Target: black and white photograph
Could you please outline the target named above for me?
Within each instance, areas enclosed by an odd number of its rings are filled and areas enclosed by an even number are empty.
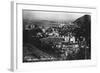
[[[98,34],[98,31],[95,29],[98,27],[97,24],[97,9],[94,7],[88,7],[90,6],[85,7],[84,5],[82,6],[77,6],[72,5],[72,6],[65,4],[42,4],[31,2],[12,2],[11,9],[12,10],[11,13],[11,69],[14,71],[32,71],[36,70],[40,71],[41,70],[58,69],[64,69],[75,67],[81,67],[96,66],[97,64],[97,56],[98,58],[97,51],[98,53],[96,45],[100,45],[97,42],[99,38],[96,34]]]
[[[23,37],[23,42],[22,40],[23,46],[22,44],[23,52],[22,50],[23,58],[23,63],[32,62],[37,62],[54,61],[64,61],[81,60],[86,60],[91,59],[91,14],[83,12],[75,12],[59,11],[41,10],[31,10],[23,9],[22,12],[22,23],[23,29],[22,28]]]

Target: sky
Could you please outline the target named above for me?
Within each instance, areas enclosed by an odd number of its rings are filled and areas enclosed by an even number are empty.
[[[32,21],[39,20],[45,20],[56,21],[60,21],[64,22],[62,21],[68,22],[68,21],[72,22],[78,18],[85,15],[85,13],[74,13],[62,12],[58,12],[44,11],[37,11],[27,10],[23,10],[23,19],[34,20]]]

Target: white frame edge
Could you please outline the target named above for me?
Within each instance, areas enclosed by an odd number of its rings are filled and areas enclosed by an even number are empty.
[[[16,2],[12,1],[11,2],[11,71],[13,71],[17,70],[17,62],[16,59],[17,59],[16,55],[17,57],[16,52],[17,46],[16,43],[17,45],[16,39],[17,41],[16,37],[17,39],[16,34],[17,30],[16,32],[17,28],[16,30]]]
[[[17,52],[16,54],[17,48],[17,31],[18,33],[17,29],[17,25],[16,18],[17,17],[16,13],[17,15],[16,11],[17,3],[23,3],[32,4],[32,2],[30,3],[31,2],[26,3],[28,2],[18,2],[12,1],[11,4],[11,70],[14,71],[18,71],[18,67],[17,58]],[[82,8],[88,8],[97,9],[95,7],[79,7]],[[77,6],[65,6],[68,7],[76,7],[77,9]],[[41,5],[43,5],[42,3]],[[52,6],[54,6],[53,4]],[[37,3],[37,5],[38,5],[38,4]],[[62,5],[62,7],[63,7],[63,6]]]

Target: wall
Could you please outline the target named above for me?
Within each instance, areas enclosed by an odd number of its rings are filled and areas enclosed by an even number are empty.
[[[32,0],[30,1],[34,1],[34,3],[43,4],[49,4],[60,5],[79,6],[84,6],[88,7],[89,6],[93,6],[97,8],[97,11],[98,15],[97,13],[98,24],[95,29],[98,32],[95,32],[96,37],[94,37],[97,41],[96,45],[98,50],[98,63],[97,67],[90,67],[74,68],[60,69],[52,70],[54,69],[50,70],[52,69],[48,70],[42,71],[37,70],[39,71],[34,70],[33,72],[36,73],[34,72],[43,73],[41,72],[46,73],[69,73],[67,72],[74,73],[92,73],[96,72],[94,73],[99,73],[100,69],[99,71],[100,67],[100,62],[99,64],[100,59],[99,57],[100,55],[99,50],[100,52],[99,42],[100,32],[99,34],[100,28],[99,30],[100,24],[99,26],[100,21],[99,20],[100,16],[99,11],[100,13],[100,3],[99,5],[100,1],[99,3],[100,0]],[[11,29],[10,23],[11,19],[10,21],[11,16],[10,11],[10,1],[12,0],[0,0],[0,35],[1,33],[0,38],[0,50],[1,48],[0,53],[0,73],[9,73],[11,72],[9,68],[10,68],[10,45],[11,39],[10,37],[11,33],[10,29]],[[26,0],[28,1],[30,0],[28,0]]]

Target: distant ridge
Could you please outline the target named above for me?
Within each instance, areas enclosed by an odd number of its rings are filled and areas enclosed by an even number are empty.
[[[77,24],[77,25],[82,27],[86,25],[87,26],[91,24],[91,16],[89,15],[85,15],[75,20],[73,23]]]

